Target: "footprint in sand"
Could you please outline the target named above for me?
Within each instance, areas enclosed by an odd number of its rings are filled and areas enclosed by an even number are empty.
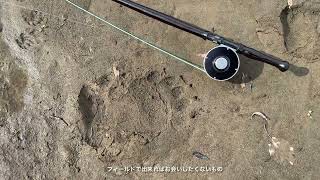
[[[185,112],[190,100],[185,97],[185,84],[179,77],[171,76],[166,76],[164,72],[154,71],[148,72],[143,76],[138,78],[132,77],[121,70],[117,70],[117,76],[111,75],[104,76],[97,82],[83,86],[79,95],[79,109],[82,114],[83,123],[83,136],[87,143],[93,147],[98,148],[102,159],[107,162],[120,161],[124,159],[132,158],[138,161],[147,157],[150,151],[146,146],[157,138],[164,131],[172,129],[174,130],[183,128],[184,120],[189,114]]]

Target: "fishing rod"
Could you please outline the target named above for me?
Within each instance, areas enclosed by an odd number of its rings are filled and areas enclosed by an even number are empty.
[[[69,0],[63,0],[66,2],[89,15],[99,20],[117,30],[159,51],[179,61],[203,72],[213,79],[219,81],[225,81],[231,79],[238,73],[240,66],[240,60],[238,54],[242,54],[252,59],[266,63],[276,67],[283,72],[287,71],[289,68],[289,63],[271,55],[254,49],[233,41],[191,24],[178,19],[129,0],[111,0],[128,7],[141,13],[177,28],[195,35],[204,39],[209,40],[219,45],[209,51],[203,61],[203,67],[197,64],[191,62],[153,44],[108,21],[74,3]]]
[[[280,71],[284,72],[288,70],[290,66],[288,62],[274,56],[266,53],[246,46],[242,44],[229,39],[189,23],[168,15],[155,10],[132,1],[128,0],[111,0],[150,17],[169,25],[202,38],[213,42],[219,45],[209,51],[204,59],[203,63],[203,67],[208,76],[216,80],[221,81],[225,81],[230,79],[236,75],[239,70],[240,66],[240,60],[238,54],[241,54],[251,59],[266,63],[278,68]]]
[[[99,16],[68,0],[63,0],[87,14],[101,21],[107,25],[157,50],[183,63],[203,72],[207,73],[207,75],[215,80],[222,81],[228,80],[235,76],[239,70],[240,64],[238,53],[253,59],[273,65],[282,71],[287,71],[289,68],[289,63],[266,53],[250,48],[242,44],[233,41],[196,26],[149,8],[129,0],[112,0],[114,1],[149,16],[159,20],[165,23],[200,37],[206,40],[210,40],[220,45],[214,48],[209,51],[204,59],[203,66],[194,63],[176,55],[149,42],[110,22]],[[42,11],[16,4],[3,1],[0,0],[0,3],[10,5],[29,10],[33,10],[59,18],[59,17]],[[85,25],[84,23],[74,20],[68,20],[68,21]]]

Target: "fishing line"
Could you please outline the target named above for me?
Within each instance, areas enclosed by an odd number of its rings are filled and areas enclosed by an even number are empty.
[[[79,24],[86,26],[92,27],[96,28],[100,26],[90,25],[91,24],[81,22],[73,19],[67,18],[67,19],[62,17],[51,14],[37,9],[32,8],[28,8],[28,7],[12,3],[11,3],[0,1],[0,3],[11,6],[21,8],[19,9],[24,9],[30,11],[34,11],[39,12],[45,15],[51,16],[55,18],[64,20],[65,19],[66,21],[74,23]]]
[[[37,8],[31,8],[24,6],[19,5],[14,3],[11,3],[0,1],[0,5],[2,3],[9,6],[18,7],[18,8],[30,11],[35,11],[40,13],[44,15],[50,16],[52,17],[60,20],[69,22],[85,26],[93,28],[98,28],[102,30],[106,30],[106,29],[101,27],[101,26],[82,22],[72,18],[65,18],[60,16],[54,15],[50,13],[36,9]],[[121,43],[125,42],[126,38],[124,38],[123,41],[118,41],[118,45],[123,44]]]
[[[85,13],[91,16],[109,26],[110,26],[118,31],[119,31],[148,46],[165,54],[181,62],[199,70],[203,72],[205,72],[204,68],[201,66],[191,62],[168,51],[157,46],[152,43],[145,40],[135,35],[124,29],[123,29],[116,25],[91,12],[72,2],[68,0],[63,0],[66,2]],[[62,19],[61,17],[47,13],[42,11],[16,4],[0,1],[0,3],[18,7],[22,9],[24,9],[32,11],[36,11],[56,18]],[[96,26],[87,24],[74,20],[70,19],[66,19],[67,21],[87,26],[94,27],[98,27]]]
[[[80,10],[86,13],[103,22],[108,25],[125,34],[155,49],[163,53],[172,57],[181,62],[191,66],[195,68],[204,72],[204,68],[185,59],[173,54],[170,52],[155,45],[133,34],[128,31],[125,30],[104,19],[87,10],[72,2],[68,0],[64,0],[75,7]]]

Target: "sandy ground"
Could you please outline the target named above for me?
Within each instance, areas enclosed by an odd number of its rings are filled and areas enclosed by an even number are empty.
[[[241,71],[237,77],[229,82],[215,82],[199,71],[180,63],[117,32],[60,0],[10,0],[1,2],[0,51],[0,179],[208,179],[320,179],[320,110],[319,106],[320,96],[320,0],[289,0],[290,9],[286,0],[191,0],[159,1],[143,0],[139,2],[207,29],[283,58],[293,64],[289,72],[283,73],[272,67],[242,57]],[[215,45],[150,19],[107,0],[73,0],[78,4],[154,43],[200,64],[202,60],[196,55],[207,51]],[[138,166],[208,166],[223,167],[223,173],[175,173],[109,172],[109,167]],[[264,121],[258,117],[251,119],[251,114],[259,110],[270,117],[269,126],[271,135],[281,142],[272,157],[269,152],[269,139],[263,127]],[[194,152],[202,153],[206,158],[195,156]]]

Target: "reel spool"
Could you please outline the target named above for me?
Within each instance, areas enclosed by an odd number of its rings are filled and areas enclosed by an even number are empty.
[[[219,45],[209,51],[204,59],[203,64],[203,66],[207,75],[211,78],[218,81],[225,81],[229,80],[235,76],[238,72],[240,67],[240,60],[238,55],[235,50],[227,46],[223,45]]]

